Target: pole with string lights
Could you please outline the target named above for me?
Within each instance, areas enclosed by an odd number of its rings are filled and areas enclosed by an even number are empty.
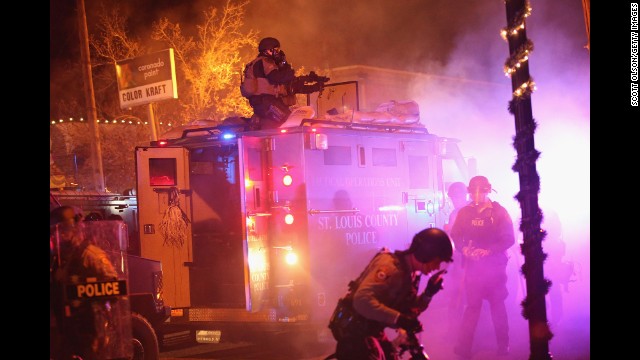
[[[551,284],[544,276],[543,264],[547,256],[542,249],[542,241],[547,233],[540,229],[542,213],[538,205],[538,195],[540,188],[540,180],[536,168],[536,162],[540,154],[535,148],[534,135],[537,125],[532,116],[531,94],[535,91],[535,84],[529,73],[528,61],[534,45],[526,36],[526,18],[531,14],[531,8],[528,0],[505,0],[507,20],[507,27],[502,29],[501,36],[508,42],[509,56],[505,63],[504,69],[505,75],[511,77],[512,87],[512,98],[507,109],[514,115],[516,133],[514,137],[513,145],[517,152],[517,158],[512,169],[519,174],[520,191],[515,197],[519,202],[522,214],[520,229],[523,234],[523,241],[521,251],[525,259],[521,269],[526,281],[526,297],[522,302],[523,316],[529,322],[530,360],[545,360],[552,359],[549,349],[549,341],[553,336],[547,320],[545,297]]]

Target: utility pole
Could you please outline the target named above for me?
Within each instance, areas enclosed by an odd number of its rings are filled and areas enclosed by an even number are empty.
[[[545,298],[551,283],[544,277],[543,265],[546,255],[542,250],[542,241],[547,234],[540,229],[542,213],[538,205],[538,193],[540,189],[540,180],[536,168],[536,162],[540,154],[534,147],[534,136],[536,125],[532,115],[531,94],[535,89],[535,85],[529,74],[528,61],[533,45],[526,35],[525,20],[531,11],[528,0],[506,0],[507,27],[501,32],[503,36],[509,43],[509,56],[505,65],[505,73],[511,76],[513,94],[508,109],[514,115],[516,132],[513,145],[517,152],[517,159],[512,169],[519,174],[520,190],[516,196],[521,208],[522,216],[520,227],[523,237],[521,251],[525,260],[521,268],[526,280],[526,297],[522,302],[524,318],[529,321],[530,360],[548,360],[553,358],[549,352],[549,341],[553,336],[548,326]]]
[[[590,0],[582,0],[583,9],[585,22],[587,38],[587,43],[585,47],[586,47],[589,52],[590,52]]]
[[[76,0],[78,15],[78,27],[80,40],[81,58],[82,73],[84,86],[85,98],[91,141],[91,156],[94,187],[96,191],[104,191],[105,189],[101,151],[101,147],[99,129],[97,123],[97,113],[94,95],[88,36],[85,8],[84,4],[84,0]]]

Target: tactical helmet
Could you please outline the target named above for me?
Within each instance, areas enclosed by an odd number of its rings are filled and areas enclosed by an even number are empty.
[[[421,231],[414,236],[409,250],[416,258],[420,263],[426,263],[438,258],[446,262],[453,262],[452,256],[453,256],[454,245],[450,238],[443,230],[436,228],[428,228]]]
[[[79,210],[71,206],[65,205],[61,205],[50,211],[50,226],[54,226],[59,223],[70,225],[76,223],[82,219],[82,215]]]
[[[477,189],[484,193],[488,193],[491,192],[491,185],[486,177],[482,176],[476,176],[472,178],[471,179],[468,186],[468,190],[470,193]]]
[[[467,188],[463,182],[454,182],[449,186],[448,191],[447,193],[449,197],[461,196],[465,196],[467,193]]]
[[[96,212],[90,212],[84,219],[84,221],[98,221],[103,220],[103,216],[100,213]]]
[[[260,40],[258,48],[259,52],[262,52],[273,48],[280,47],[280,42],[275,38],[271,37],[267,37]]]

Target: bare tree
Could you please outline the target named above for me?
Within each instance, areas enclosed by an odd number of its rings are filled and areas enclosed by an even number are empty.
[[[203,12],[204,18],[202,25],[197,25],[197,38],[185,36],[179,23],[173,23],[166,18],[160,19],[153,27],[152,38],[163,42],[174,49],[179,71],[185,83],[179,90],[181,98],[180,102],[184,109],[183,116],[187,119],[209,118],[220,121],[229,115],[250,116],[252,112],[246,100],[241,95],[239,89],[240,77],[245,61],[241,56],[245,48],[256,49],[258,32],[251,30],[244,34],[241,30],[248,1],[227,0],[219,15],[219,9],[212,7]]]
[[[211,7],[203,12],[203,22],[186,32],[197,34],[196,39],[184,35],[181,25],[163,18],[153,25],[152,40],[158,40],[155,45],[132,36],[127,26],[128,19],[122,15],[116,1],[113,7],[100,6],[96,18],[95,29],[90,36],[95,94],[98,118],[103,120],[100,130],[106,187],[112,191],[120,192],[135,186],[133,147],[149,140],[150,131],[147,126],[136,124],[145,120],[147,115],[146,107],[120,108],[115,67],[116,62],[142,55],[159,46],[175,48],[179,99],[154,103],[154,113],[160,124],[160,134],[170,129],[168,124],[179,125],[201,118],[208,118],[220,121],[229,116],[250,116],[252,111],[247,102],[241,95],[239,89],[241,72],[257,47],[258,33],[253,30],[246,32],[241,30],[248,0],[228,0],[222,9]],[[67,176],[82,186],[90,180],[90,162],[85,161],[88,155],[88,125],[77,120],[83,115],[80,106],[69,91],[52,80],[51,89],[62,92],[67,96],[56,100],[59,113],[56,117],[65,119],[65,124],[51,125],[52,153],[53,165],[65,172]],[[80,67],[71,65],[56,77],[78,82]],[[60,159],[68,159],[72,157],[76,162],[64,164]],[[67,120],[71,117],[75,118],[73,123]]]
[[[127,26],[126,19],[120,14],[120,10],[117,4],[111,8],[107,8],[102,4],[97,15],[96,32],[91,35],[90,42],[92,49],[92,57],[94,84],[97,99],[99,99],[98,112],[108,118],[114,118],[123,114],[119,104],[116,72],[114,67],[118,61],[139,56],[147,52],[147,48],[142,44],[141,40],[130,35]],[[129,116],[144,117],[145,109],[134,108]]]

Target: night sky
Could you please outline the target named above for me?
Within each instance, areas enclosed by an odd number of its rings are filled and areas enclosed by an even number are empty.
[[[462,2],[417,0],[380,0],[358,1],[330,0],[317,1],[295,0],[262,0],[249,2],[245,24],[246,28],[260,31],[261,36],[274,36],[280,40],[289,60],[296,66],[327,68],[358,64],[429,73],[447,71],[448,67],[460,63],[462,59],[472,59],[477,67],[469,74],[476,78],[486,79],[492,67],[492,53],[497,52],[504,58],[508,55],[507,45],[499,36],[500,29],[506,25],[506,11],[503,1],[470,0]],[[587,43],[587,37],[581,0],[561,1],[533,1],[533,12],[528,22],[530,35],[552,28],[556,39],[566,38],[567,42],[562,44],[566,52],[577,51]],[[178,0],[133,0],[128,2],[119,1],[130,21],[130,29],[144,39],[153,21],[165,15],[175,22],[186,23],[198,18],[204,9],[211,5],[221,6],[225,1],[215,0],[182,1]],[[50,12],[51,59],[55,60],[68,57],[73,54],[77,56],[78,37],[76,31],[75,0],[50,0]],[[85,1],[89,31],[92,27],[92,18],[100,1]]]

